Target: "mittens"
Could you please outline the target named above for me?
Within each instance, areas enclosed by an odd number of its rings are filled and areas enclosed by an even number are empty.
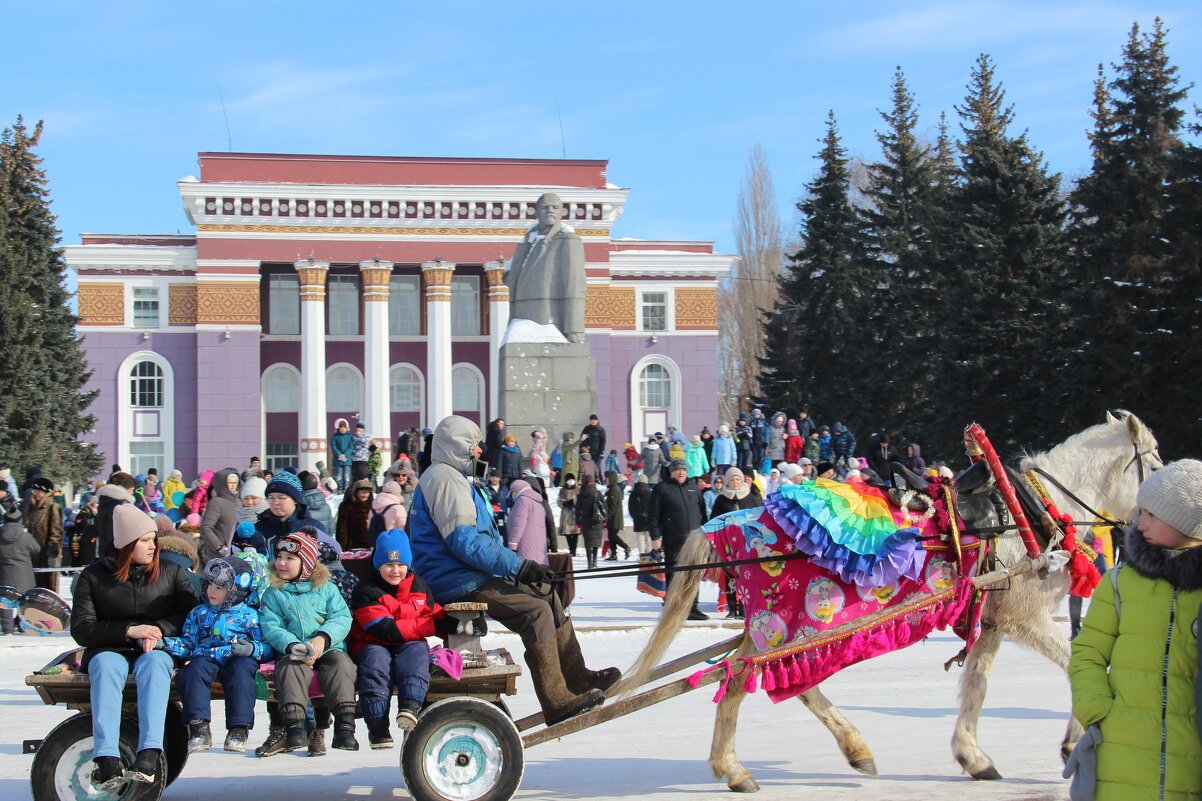
[[[230,646],[232,655],[239,657],[249,657],[253,656],[255,646],[251,643],[240,639],[234,639]],[[305,645],[308,646],[307,642]]]
[[[316,651],[310,643],[306,642],[295,642],[288,646],[287,652],[290,657],[297,661],[304,661],[312,658],[316,655]]]

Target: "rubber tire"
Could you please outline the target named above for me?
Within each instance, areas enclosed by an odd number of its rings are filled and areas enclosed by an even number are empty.
[[[518,730],[507,714],[494,703],[471,697],[444,699],[423,710],[414,729],[405,737],[400,756],[401,773],[407,789],[414,801],[509,801],[519,788],[524,772],[524,747]],[[422,753],[428,742],[442,729],[449,725],[458,725],[483,727],[499,745],[502,761],[502,767],[496,783],[486,792],[472,799],[454,798],[442,794],[428,782],[424,767]]]
[[[173,702],[168,705],[164,728],[164,756],[166,760],[166,786],[170,786],[182,772],[187,762],[189,756],[187,746],[188,734],[186,724],[183,719],[182,707],[177,703]]]
[[[501,710],[508,718],[513,719],[513,715],[506,702],[502,698],[492,702],[494,706]]]
[[[34,757],[31,769],[31,788],[33,801],[79,801],[79,796],[60,797],[55,783],[60,759],[68,748],[92,737],[92,717],[90,713],[80,713],[62,722],[47,734]],[[129,782],[119,797],[123,801],[159,801],[165,788],[164,776],[166,760],[161,760],[156,781],[148,784]],[[138,730],[136,722],[123,716],[120,729],[120,745],[123,763],[127,766],[133,762],[136,752]]]

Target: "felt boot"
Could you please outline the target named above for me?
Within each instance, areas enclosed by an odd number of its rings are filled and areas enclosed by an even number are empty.
[[[573,623],[570,619],[556,631],[556,642],[561,667],[567,687],[572,693],[584,693],[590,690],[599,690],[604,692],[617,683],[621,676],[620,670],[614,666],[595,671],[587,668],[581,649],[574,631]]]
[[[523,655],[530,670],[536,694],[539,700],[547,725],[553,725],[602,704],[606,698],[601,690],[592,690],[579,694],[572,693],[567,687],[561,667],[556,639],[547,638],[536,643]]]

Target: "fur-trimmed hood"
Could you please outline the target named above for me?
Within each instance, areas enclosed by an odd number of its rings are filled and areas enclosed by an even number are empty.
[[[180,536],[172,535],[166,535],[158,538],[158,545],[161,551],[182,555],[190,561],[191,570],[198,572],[200,568],[198,549],[191,540]]]
[[[132,493],[124,488],[116,484],[108,483],[101,487],[97,492],[98,498],[109,498],[119,502],[133,503],[135,499]]]
[[[1127,529],[1124,540],[1123,561],[1141,575],[1151,579],[1163,579],[1179,590],[1188,591],[1202,589],[1202,547],[1172,550],[1147,542],[1134,525]]]
[[[285,581],[276,574],[272,563],[269,579],[269,588],[297,593],[304,593],[321,586],[331,579],[330,570],[324,565],[319,562],[315,566],[308,579],[301,581]],[[311,585],[307,587],[303,585]]]

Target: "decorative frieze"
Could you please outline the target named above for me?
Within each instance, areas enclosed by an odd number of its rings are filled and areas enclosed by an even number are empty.
[[[717,329],[717,287],[706,287],[692,288],[678,287],[675,292],[675,329],[681,330]]]
[[[356,225],[350,226],[326,225],[230,224],[202,223],[197,225],[198,233],[245,233],[295,235],[316,234],[341,234],[391,236],[427,236],[519,238],[526,234],[527,227],[500,228],[496,227],[423,227]],[[609,236],[609,229],[576,227],[577,234],[583,238]]]
[[[260,321],[259,282],[237,282],[205,281],[197,284],[196,323],[200,325],[258,325]]]
[[[182,283],[173,283],[168,286],[169,298],[168,325],[195,325],[198,317],[198,290],[196,284]]]
[[[80,282],[77,290],[80,324],[90,326],[125,326],[124,286],[116,283],[86,283]]]
[[[633,330],[636,324],[635,291],[634,287],[620,287],[600,285],[591,285],[587,288],[585,312],[585,322],[587,328],[604,328]]]

